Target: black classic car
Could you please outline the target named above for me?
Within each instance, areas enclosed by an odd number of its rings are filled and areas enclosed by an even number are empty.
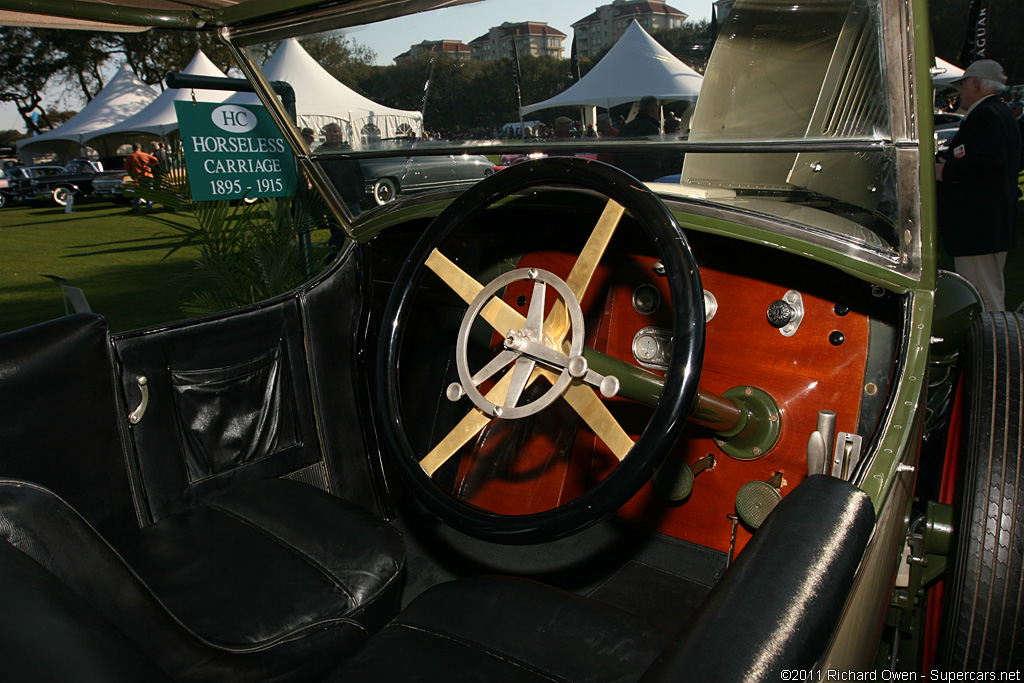
[[[1024,431],[1021,315],[983,311],[971,283],[937,268],[929,28],[924,0],[735,0],[712,49],[686,139],[468,140],[404,148],[402,158],[540,152],[548,156],[512,165],[464,189],[403,195],[354,219],[256,64],[279,40],[365,26],[366,39],[398,31],[402,14],[448,21],[481,10],[495,26],[514,18],[517,2],[243,0],[181,10],[155,0],[0,2],[0,18],[32,24],[34,11],[86,29],[92,22],[217,32],[253,84],[310,183],[349,237],[328,267],[301,286],[255,304],[153,328],[112,333],[100,315],[71,315],[0,337],[0,654],[9,680],[196,681],[641,681],[1010,680],[1024,663],[1021,436]],[[676,155],[680,182],[644,182],[583,153]],[[465,130],[483,129],[480,112],[466,108]],[[500,110],[487,120],[512,121],[517,112]],[[307,199],[303,182],[293,212]]]
[[[9,202],[19,202],[34,198],[36,184],[39,180],[66,173],[64,167],[57,165],[40,165],[32,166],[16,165],[3,170],[0,185],[0,207],[4,206]]]
[[[11,200],[18,201],[33,201],[43,204],[54,204],[64,207],[74,197],[85,198],[98,193],[94,187],[94,183],[108,178],[121,177],[124,172],[111,168],[107,168],[101,163],[88,159],[80,158],[70,160],[66,165],[16,166],[4,171],[5,176],[10,182],[7,191]],[[120,158],[114,158],[115,166],[119,165]]]

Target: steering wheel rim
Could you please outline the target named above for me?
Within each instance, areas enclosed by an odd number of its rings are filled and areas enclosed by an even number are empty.
[[[432,513],[457,530],[485,540],[509,544],[535,543],[557,539],[582,530],[621,506],[647,482],[674,443],[695,401],[704,347],[703,291],[697,267],[686,238],[668,208],[638,180],[616,168],[595,160],[573,157],[552,157],[523,162],[485,178],[456,198],[424,231],[398,275],[385,310],[377,356],[378,406],[387,448],[397,461],[399,471],[417,499]],[[565,185],[593,190],[622,205],[648,233],[660,252],[673,303],[673,352],[665,377],[664,389],[645,430],[627,454],[601,482],[577,498],[552,509],[524,515],[501,515],[459,500],[433,482],[412,447],[404,427],[399,390],[398,363],[404,330],[413,308],[418,284],[425,273],[427,259],[447,238],[496,201],[532,186]]]

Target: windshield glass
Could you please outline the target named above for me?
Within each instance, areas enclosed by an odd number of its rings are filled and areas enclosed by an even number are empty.
[[[286,81],[295,91],[294,117],[315,166],[319,166],[353,215],[426,190],[458,190],[504,168],[538,155],[580,154],[618,166],[660,191],[813,228],[887,253],[897,250],[896,163],[877,0],[816,0],[797,4],[775,0],[721,1],[691,17],[693,5],[644,0],[617,0],[597,6],[592,2],[512,2],[493,0],[444,8],[355,27],[318,19],[313,32],[251,43],[247,53],[269,81]]]

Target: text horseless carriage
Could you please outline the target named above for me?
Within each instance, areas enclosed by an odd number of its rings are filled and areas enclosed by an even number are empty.
[[[72,20],[220,31],[305,172],[350,238],[327,270],[297,289],[255,305],[151,329],[111,334],[101,316],[71,316],[0,336],[0,606],[0,646],[11,680],[516,681],[824,680],[870,670],[1001,672],[1022,665],[1020,447],[1022,382],[1020,317],[982,312],[969,282],[937,270],[928,34],[925,3],[896,0],[737,0],[715,42],[686,139],[465,140],[403,146],[401,157],[545,153],[461,189],[404,196],[353,219],[341,197],[264,78],[252,54],[276,41],[362,25],[388,33],[405,16],[454,18],[479,2],[220,2],[217,9],[168,9],[158,0],[103,3],[0,0],[0,13],[29,10]],[[673,158],[680,182],[641,182],[596,155]],[[514,2],[484,2],[496,24]],[[368,148],[346,156],[371,159],[380,153]]]

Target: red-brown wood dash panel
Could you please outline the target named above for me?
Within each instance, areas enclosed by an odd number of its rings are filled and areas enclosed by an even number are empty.
[[[719,309],[706,326],[706,347],[700,383],[701,389],[720,394],[735,387],[754,387],[768,392],[779,406],[782,429],[778,442],[769,452],[753,460],[739,460],[722,453],[708,430],[689,423],[671,457],[682,457],[690,465],[709,454],[715,455],[715,468],[696,475],[692,495],[678,507],[664,503],[648,484],[621,512],[622,516],[642,522],[669,535],[720,550],[729,550],[732,522],[727,515],[735,514],[735,497],[741,486],[750,481],[767,480],[780,471],[785,482],[780,492],[783,496],[807,476],[806,453],[808,438],[816,428],[818,411],[826,409],[837,412],[837,431],[856,432],[868,344],[868,320],[861,300],[861,290],[831,269],[817,268],[804,261],[801,267],[773,276],[772,281],[758,278],[755,273],[726,272],[701,264],[703,287],[715,296]],[[768,306],[792,289],[800,292],[806,312],[795,335],[786,337],[766,319]],[[737,551],[742,548],[752,533],[741,524],[737,534]],[[615,320],[615,328],[642,325],[638,320]],[[852,307],[845,315],[836,314],[837,301]],[[613,334],[614,344],[623,344],[626,334]]]
[[[715,467],[697,475],[691,496],[680,504],[670,504],[659,497],[648,483],[618,514],[671,536],[722,551],[729,551],[736,494],[747,481],[766,480],[781,471],[783,497],[806,476],[806,449],[809,436],[816,429],[818,410],[837,412],[837,431],[856,432],[868,343],[868,322],[863,290],[851,277],[793,256],[753,246],[730,244],[729,253],[703,253],[695,245],[703,286],[717,299],[718,311],[708,325],[700,388],[719,394],[735,387],[755,387],[771,395],[780,410],[781,432],[777,444],[767,453],[753,460],[739,460],[723,453],[708,430],[689,423],[671,455],[692,464],[709,454],[715,455]],[[529,514],[571,500],[604,476],[618,461],[560,399],[542,415],[518,421],[493,421],[461,455],[458,494],[471,503],[503,514]],[[607,254],[583,300],[588,347],[637,365],[632,348],[635,335],[644,327],[671,328],[672,309],[666,279],[653,272],[655,257]],[[767,321],[768,306],[792,289],[801,293],[805,315],[796,333],[787,338]],[[634,439],[646,425],[651,409],[626,399],[614,398],[605,403]],[[547,252],[526,255],[518,267],[540,267],[566,278],[577,255]],[[634,293],[644,284],[655,286],[662,300],[653,311],[641,313],[634,304]],[[503,299],[526,314],[522,304],[529,296],[529,283],[519,282],[508,287]],[[735,549],[740,551],[752,533],[740,525]]]

